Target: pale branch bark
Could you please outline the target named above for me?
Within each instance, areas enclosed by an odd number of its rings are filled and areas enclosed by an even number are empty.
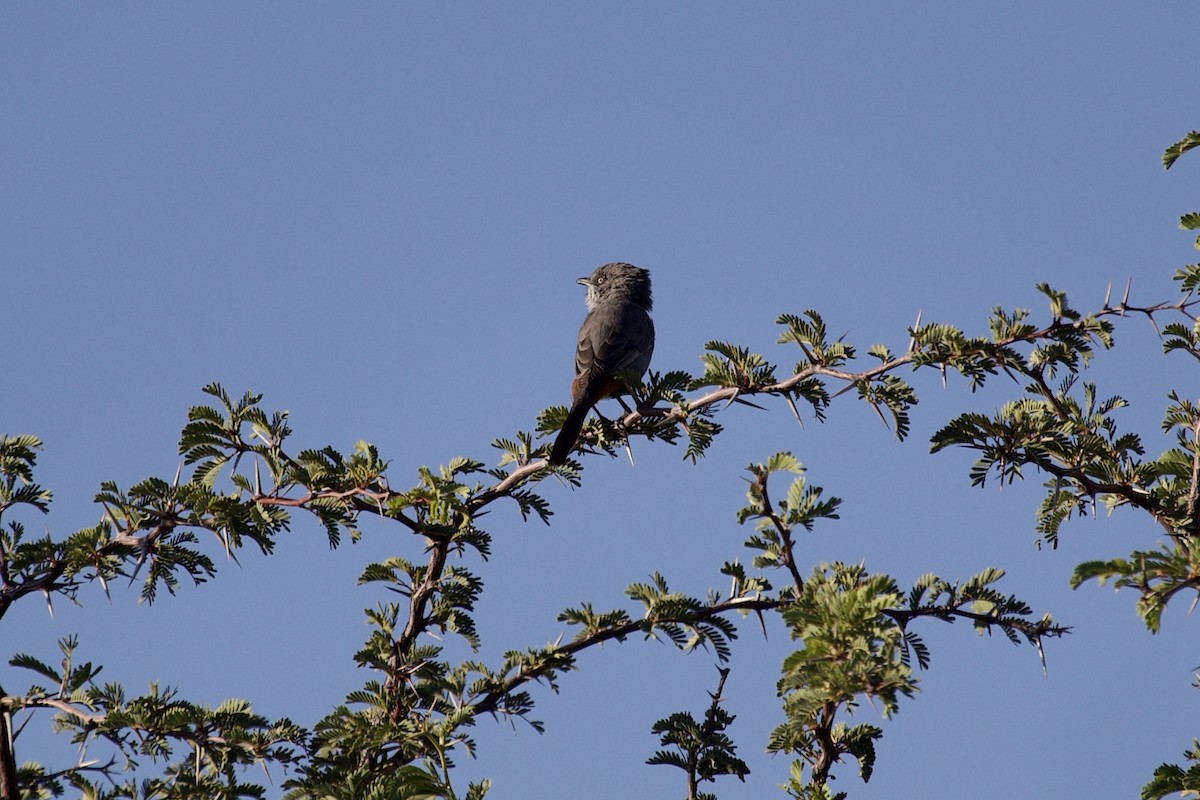
[[[6,697],[0,697],[0,709],[10,712],[14,710],[46,708],[60,711],[79,718],[85,722],[91,724],[102,722],[106,716],[102,714],[98,714],[88,711],[76,704],[53,697],[40,697],[25,699]]]
[[[498,499],[508,496],[512,490],[519,487],[548,468],[545,458],[520,465],[515,469],[509,475],[492,486],[484,488],[467,501],[467,508],[473,514]]]

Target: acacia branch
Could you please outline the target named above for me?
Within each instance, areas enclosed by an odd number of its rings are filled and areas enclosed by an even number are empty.
[[[36,577],[28,576],[18,582],[7,580],[0,588],[0,619],[16,600],[25,595],[37,592],[48,593],[71,589],[79,584],[74,572],[65,582],[61,580],[69,565],[67,559],[55,558],[45,562]],[[94,551],[96,562],[124,547],[137,547],[142,549],[143,554],[152,550],[156,541],[180,524],[184,524],[179,517],[162,518],[157,525],[143,536],[135,536],[126,529],[118,528],[114,536]]]
[[[39,697],[26,699],[6,697],[0,699],[0,705],[7,711],[26,709],[49,708],[57,710],[76,717],[91,725],[99,724],[105,720],[105,715],[92,713],[84,710],[78,706],[67,701],[51,697]]]
[[[880,612],[895,621],[903,631],[911,620],[922,617],[933,617],[949,621],[953,618],[963,618],[985,625],[989,628],[994,626],[1019,632],[1033,641],[1044,636],[1057,637],[1070,633],[1071,629],[1066,626],[1055,625],[1047,627],[1039,623],[1018,619],[1004,619],[988,614],[968,611],[956,606],[941,607],[935,606],[922,606],[911,609],[885,609]]]
[[[21,796],[21,788],[18,783],[16,762],[10,713],[5,709],[0,712],[0,800],[15,800]]]
[[[771,503],[768,492],[768,475],[765,470],[757,475],[757,485],[761,494],[761,500],[767,518],[771,520],[780,536],[782,544],[781,553],[782,559],[790,574],[797,592],[803,591],[804,583],[794,557],[794,544],[791,534],[791,530],[775,512]]]
[[[762,385],[726,386],[713,390],[682,407],[631,411],[622,418],[622,423],[628,430],[649,416],[681,424],[693,413],[736,400],[742,395],[760,394],[790,396],[795,387],[812,378],[830,378],[844,382],[847,386],[865,385],[914,361],[920,350],[911,349],[905,353],[858,372],[811,364],[782,380]],[[1000,365],[1008,364],[1000,350],[1011,345],[1051,339],[1067,333],[1089,334],[1089,319],[1112,316],[1124,317],[1129,313],[1141,313],[1153,320],[1155,314],[1175,310],[1194,320],[1188,312],[1189,308],[1200,303],[1200,299],[1183,298],[1179,301],[1144,307],[1131,306],[1125,301],[1113,307],[1106,302],[1105,307],[1090,317],[1069,322],[1059,319],[1037,330],[993,340],[986,349],[976,349],[954,354],[957,359],[979,354],[997,358]],[[495,492],[510,489],[537,473],[536,465],[546,466],[543,459],[509,475],[505,480],[477,496],[481,499],[480,506],[496,498]],[[812,352],[802,346],[807,357],[812,361]]]
[[[97,733],[123,751],[128,745],[116,731],[127,731],[144,743],[149,737],[162,737],[182,742],[197,752],[197,758],[208,748],[228,748],[256,761],[264,758],[272,746],[289,740],[281,738],[265,743],[265,748],[248,741],[231,740],[224,736],[211,735],[201,726],[165,729],[137,723],[127,723],[114,730],[103,730],[109,714],[93,712],[77,704],[56,697],[38,697],[32,698],[0,697],[0,800],[21,797],[20,792],[9,791],[8,786],[15,786],[15,755],[12,748],[11,715],[13,711],[27,709],[53,709],[80,721],[88,733]],[[95,762],[84,763],[35,777],[30,785],[22,788],[27,790],[36,785],[47,785],[59,777],[90,771],[108,775],[115,762],[115,757],[106,764],[97,766]],[[6,786],[6,773],[10,764],[14,770],[10,776],[12,782]]]
[[[818,745],[818,755],[812,762],[812,783],[821,786],[827,785],[830,772],[835,762],[839,760],[840,752],[832,737],[832,733],[838,705],[835,701],[826,701],[817,713],[815,722],[812,728],[814,737]]]
[[[692,614],[676,619],[653,619],[653,625],[674,623],[684,625],[700,623],[732,610],[763,611],[780,607],[792,601],[759,597],[742,597],[727,600],[701,609]],[[523,666],[512,676],[471,705],[475,714],[503,712],[502,700],[527,682],[539,680],[560,667],[560,664],[547,664],[530,669]],[[569,644],[554,648],[552,655],[573,656],[582,651],[611,640],[621,640],[639,631],[645,630],[648,620],[642,619],[603,629],[577,639]]]
[[[429,561],[421,582],[413,586],[409,600],[409,615],[404,630],[393,642],[392,654],[386,688],[395,698],[389,713],[392,723],[399,723],[408,710],[400,690],[403,680],[410,672],[410,657],[418,637],[429,628],[427,610],[439,588],[440,581],[444,571],[450,544],[449,540],[431,540]]]
[[[1191,480],[1187,498],[1187,517],[1194,531],[1200,525],[1196,515],[1198,495],[1200,497],[1200,419],[1196,419],[1191,429],[1193,449]]]
[[[631,410],[620,419],[627,432],[637,433],[636,424],[651,418],[682,425],[693,413],[732,402],[744,395],[780,395],[789,399],[795,387],[813,378],[827,378],[841,381],[848,386],[869,384],[882,376],[912,363],[920,352],[911,348],[908,352],[861,371],[844,370],[819,364],[811,364],[782,380],[759,385],[726,386],[715,389],[680,407]],[[1059,319],[1040,329],[995,340],[986,348],[954,354],[957,359],[982,354],[997,359],[1002,366],[1007,361],[999,351],[1003,348],[1017,343],[1030,343],[1070,333],[1089,334],[1088,321],[1095,318],[1141,313],[1153,320],[1155,314],[1175,310],[1191,318],[1188,310],[1200,300],[1184,298],[1178,301],[1143,307],[1128,305],[1127,298],[1115,306],[1105,303],[1105,307],[1090,317],[1068,322]],[[287,498],[274,494],[254,496],[254,502],[263,505],[307,507],[315,500],[335,499],[349,504],[356,511],[396,519],[415,533],[423,533],[421,522],[396,511],[384,510],[385,504],[403,494],[391,490],[377,491],[363,486],[341,491],[327,490],[311,491],[304,498]],[[465,503],[466,512],[473,515],[532,480],[539,480],[553,471],[543,457],[521,464],[500,480],[475,492]],[[802,350],[812,362],[813,354],[803,345]],[[296,463],[284,454],[285,461]]]
[[[361,486],[346,490],[308,490],[304,497],[292,498],[278,494],[278,488],[272,494],[256,494],[251,499],[256,505],[300,508],[311,511],[310,507],[314,501],[333,500],[339,501],[350,506],[356,514],[365,512],[400,522],[414,532],[421,532],[421,523],[400,511],[385,508],[394,498],[401,497],[403,493],[388,489],[380,491]]]

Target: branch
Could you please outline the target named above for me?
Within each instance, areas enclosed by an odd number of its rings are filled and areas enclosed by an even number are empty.
[[[840,752],[833,740],[832,732],[839,703],[832,701],[826,701],[817,713],[817,719],[813,727],[813,734],[819,748],[818,756],[812,762],[812,783],[818,786],[827,786],[829,779],[829,774],[834,764],[840,757]]]
[[[906,629],[909,622],[914,619],[929,616],[941,619],[960,618],[968,619],[991,628],[993,626],[1018,632],[1024,635],[1031,641],[1039,640],[1042,636],[1059,637],[1071,632],[1070,627],[1057,625],[1044,626],[1040,623],[1017,619],[1004,619],[988,614],[968,611],[956,606],[945,607],[929,606],[923,606],[912,609],[886,609],[881,612],[895,621],[902,629]]]
[[[410,598],[408,619],[402,634],[393,641],[393,654],[385,689],[394,699],[389,717],[394,724],[400,722],[408,711],[403,699],[404,695],[400,690],[402,681],[409,673],[410,656],[417,639],[430,626],[426,612],[436,593],[444,570],[450,545],[448,540],[432,541],[430,548],[430,558],[421,584],[413,586]]]
[[[685,618],[655,620],[656,623],[691,624],[704,621],[729,611],[760,611],[778,608],[792,601],[742,596],[709,606]],[[543,677],[556,668],[554,664],[532,669],[520,668],[515,675],[502,682],[500,686],[490,691],[480,699],[471,704],[474,714],[503,712],[502,700],[520,686]],[[572,656],[584,650],[611,640],[621,640],[632,634],[645,629],[646,623],[644,619],[605,629],[578,639],[567,645],[555,648],[552,654]]]
[[[780,535],[782,544],[781,553],[782,559],[792,577],[797,593],[803,590],[804,582],[796,564],[794,554],[794,544],[791,534],[791,530],[775,512],[770,500],[767,487],[769,475],[768,471],[762,470],[757,477],[757,484],[761,493],[761,501],[765,514],[772,522]]]
[[[1191,521],[1193,528],[1200,527],[1200,520],[1196,520],[1197,502],[1200,495],[1200,418],[1198,418],[1191,428],[1193,449],[1191,480],[1186,503],[1187,518]]]
[[[6,709],[0,712],[0,797],[4,800],[15,800],[21,796],[21,788],[18,784],[17,771],[10,712]]]

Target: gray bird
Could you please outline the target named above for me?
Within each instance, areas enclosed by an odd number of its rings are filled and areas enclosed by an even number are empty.
[[[639,379],[649,367],[654,346],[655,332],[651,317],[652,297],[649,270],[618,262],[602,265],[588,277],[577,279],[588,289],[586,300],[589,311],[579,331],[575,362],[575,377],[572,383],[572,403],[565,421],[555,441],[548,460],[551,465],[562,465],[575,445],[588,413],[599,400],[631,393],[630,381]]]

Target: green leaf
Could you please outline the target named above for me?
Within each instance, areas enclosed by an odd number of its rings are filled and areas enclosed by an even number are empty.
[[[1182,154],[1200,145],[1200,132],[1196,131],[1192,131],[1166,149],[1162,158],[1164,169],[1169,169]]]
[[[9,664],[15,667],[30,670],[42,676],[53,683],[57,684],[63,679],[58,671],[41,661],[28,654],[19,653],[10,658]]]

